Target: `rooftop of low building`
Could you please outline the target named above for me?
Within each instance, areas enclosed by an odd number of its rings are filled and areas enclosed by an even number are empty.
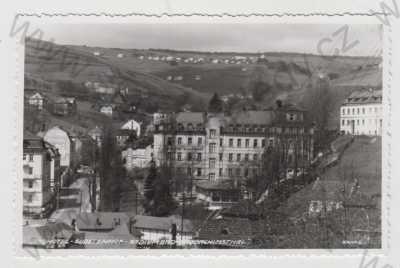
[[[382,90],[378,90],[370,88],[369,89],[359,90],[354,91],[345,99],[344,104],[367,104],[378,103],[382,103]]]
[[[167,231],[171,231],[172,224],[176,224],[178,232],[181,232],[181,226],[182,220],[180,216],[174,215],[167,217],[160,217],[141,215],[136,215],[134,218],[134,227],[141,229],[147,229]],[[191,221],[187,219],[183,219],[183,233],[190,233],[194,232],[194,227]]]

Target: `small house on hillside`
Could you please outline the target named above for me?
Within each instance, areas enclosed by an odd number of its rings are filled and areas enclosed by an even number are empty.
[[[92,129],[88,132],[88,135],[92,140],[96,142],[97,146],[100,147],[101,145],[102,140],[103,132],[98,126],[94,126],[96,127]]]
[[[134,131],[136,132],[136,136],[139,137],[141,134],[141,123],[138,122],[133,119],[130,119],[122,125],[121,129],[129,130]]]
[[[39,93],[36,93],[28,97],[28,104],[32,107],[36,108],[38,110],[43,110],[44,107],[46,103],[45,104],[46,100],[45,97]]]
[[[105,94],[109,94],[111,95],[115,93],[116,91],[116,89],[112,87],[108,86],[99,85],[99,86],[94,88],[94,89],[96,93]]]
[[[100,112],[101,113],[102,113],[108,116],[112,117],[113,113],[113,109],[112,105],[103,105],[102,107],[101,105]]]
[[[77,110],[77,103],[75,98],[69,97],[57,97],[52,99],[50,102],[52,114],[64,116],[67,115],[72,115],[76,114]]]
[[[144,168],[149,167],[153,154],[153,150],[151,145],[149,145],[144,148],[140,148],[134,149],[130,147],[129,147],[121,153],[123,161],[124,161],[125,167],[128,171],[132,170],[134,168]]]
[[[115,128],[116,128],[115,136],[117,144],[120,146],[125,146],[128,139],[134,140],[138,138],[141,134],[141,123],[136,122],[136,121],[132,119],[122,124],[116,124]]]

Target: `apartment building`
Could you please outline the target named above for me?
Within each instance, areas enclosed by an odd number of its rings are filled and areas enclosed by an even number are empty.
[[[382,136],[382,90],[378,90],[368,89],[370,90],[355,91],[345,100],[341,107],[340,114],[340,130],[346,134],[359,135],[369,135]]]
[[[161,124],[155,126],[154,141],[154,158],[158,166],[167,163],[175,169],[176,174],[195,180],[207,180],[211,182],[216,182],[226,179],[240,179],[247,178],[260,173],[263,155],[267,147],[282,146],[286,151],[285,156],[288,160],[288,166],[302,166],[307,165],[313,154],[313,129],[305,123],[305,111],[299,109],[292,105],[281,105],[277,107],[261,111],[241,111],[231,115],[219,114],[211,114],[196,112],[184,112],[175,114],[170,122]]]
[[[51,188],[52,157],[49,151],[49,148],[41,138],[27,132],[24,133],[23,150],[23,212],[25,216],[42,217],[51,209],[53,205],[52,198],[53,196]]]

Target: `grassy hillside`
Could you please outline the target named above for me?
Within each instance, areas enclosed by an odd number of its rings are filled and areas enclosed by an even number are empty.
[[[175,98],[184,94],[189,95],[189,100],[196,101],[204,99],[206,101],[207,96],[196,91],[178,84],[172,83],[153,75],[136,71],[122,62],[118,63],[103,57],[97,57],[90,53],[83,50],[32,40],[27,40],[25,54],[25,72],[48,81],[53,82],[60,80],[71,80],[77,83],[82,83],[86,81],[97,81],[116,84],[122,88],[129,88],[129,92],[135,95],[151,97],[159,101],[161,107],[167,107],[175,104]]]
[[[123,49],[111,48],[101,48],[82,46],[64,46],[31,40],[27,40],[26,45],[25,69],[27,74],[54,85],[61,80],[71,80],[78,84],[87,81],[96,81],[115,84],[122,88],[129,88],[129,92],[143,103],[151,100],[159,108],[165,110],[174,110],[179,105],[188,104],[203,108],[213,93],[217,92],[221,95],[236,94],[251,95],[253,86],[256,81],[262,81],[270,85],[261,98],[245,101],[260,108],[271,106],[277,98],[294,103],[307,108],[310,101],[310,94],[313,82],[318,73],[322,72],[330,77],[332,104],[330,108],[329,126],[333,128],[337,127],[339,107],[342,101],[352,90],[369,86],[380,87],[382,82],[381,71],[378,67],[381,59],[374,57],[324,57],[316,55],[306,55],[294,53],[264,53],[266,61],[261,63],[251,62],[242,62],[226,63],[222,60],[242,56],[256,58],[261,54],[217,53],[211,53],[183,51]],[[192,57],[203,58],[203,63],[182,62],[171,64],[167,61],[155,60],[149,60],[149,57],[166,57],[168,56],[187,58]],[[219,63],[213,63],[212,59],[218,59]],[[93,54],[98,51],[100,55]],[[117,56],[122,53],[122,57]]]
[[[382,146],[380,137],[357,137],[353,143],[345,150],[338,164],[330,168],[323,173],[320,178],[321,181],[327,181],[332,188],[331,191],[341,191],[343,185],[347,185],[347,191],[350,191],[350,186],[356,178],[359,183],[359,191],[370,198],[380,197],[382,189],[381,188],[382,177],[381,168],[381,150]],[[309,201],[315,199],[314,184],[310,184],[290,197],[284,206],[287,211],[291,211],[295,215],[301,214],[308,209]]]

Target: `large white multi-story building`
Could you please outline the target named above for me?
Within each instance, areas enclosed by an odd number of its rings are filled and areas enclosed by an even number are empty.
[[[382,90],[376,90],[368,89],[370,90],[355,91],[349,96],[341,106],[340,115],[340,130],[346,134],[359,135],[382,135]]]
[[[282,155],[286,158],[288,166],[296,166],[301,167],[307,165],[313,154],[313,129],[305,123],[305,112],[291,105],[281,105],[275,109],[260,111],[242,111],[231,115],[217,114],[210,114],[195,112],[184,112],[172,115],[173,119],[155,126],[154,141],[154,158],[157,164],[170,163],[176,173],[195,180],[206,180],[215,182],[225,179],[236,179],[247,178],[260,173],[262,166],[262,157],[267,147],[281,146],[282,150]]]
[[[49,149],[41,138],[27,132],[24,133],[23,154],[23,213],[27,216],[34,216],[43,217],[52,208],[53,204],[52,199],[53,195],[51,187],[52,167],[52,157],[49,152]]]

